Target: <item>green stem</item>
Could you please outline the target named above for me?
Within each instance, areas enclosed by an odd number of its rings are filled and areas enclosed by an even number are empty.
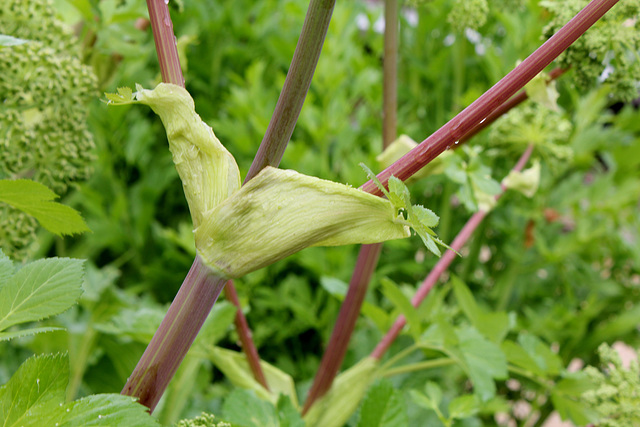
[[[395,368],[388,369],[383,372],[382,376],[386,377],[390,377],[396,375],[409,373],[414,372],[446,366],[452,365],[456,363],[453,359],[446,357],[442,358],[434,359],[412,364],[405,365]]]
[[[409,355],[414,351],[420,348],[418,345],[415,344],[403,349],[393,356],[388,360],[381,366],[381,371],[385,371],[392,368],[389,368],[394,365]]]
[[[266,166],[278,166],[293,132],[309,88],[321,51],[336,0],[311,0],[303,26],[284,85],[267,130],[245,180],[245,183],[256,175]]]

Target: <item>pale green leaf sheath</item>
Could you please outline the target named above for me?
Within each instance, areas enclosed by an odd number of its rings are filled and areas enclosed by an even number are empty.
[[[106,94],[109,104],[142,103],[148,105],[159,115],[165,126],[174,162],[181,178],[194,223],[196,247],[204,262],[220,276],[235,278],[270,264],[309,246],[330,246],[363,243],[374,243],[410,236],[409,226],[392,204],[385,200],[345,185],[275,168],[268,167],[241,189],[239,171],[234,159],[215,136],[211,128],[203,122],[194,110],[194,103],[188,92],[179,86],[162,83],[153,90],[145,90],[138,86],[136,94],[127,88],[119,88],[117,94]]]
[[[194,109],[194,101],[185,89],[177,85],[161,83],[154,90],[146,90],[138,86],[136,94],[127,88],[118,89],[118,94],[107,94],[108,103],[120,104],[141,103],[149,106],[161,119],[166,130],[170,148],[176,168],[180,176],[195,228],[197,228],[204,217],[216,206],[240,188],[240,174],[234,158],[219,141],[210,126],[204,123]]]
[[[201,225],[195,230],[196,246],[204,261],[224,277],[239,277],[256,269],[261,268],[309,246],[328,246],[375,243],[410,236],[410,231],[405,222],[398,218],[397,211],[388,201],[345,185],[308,176],[289,170],[283,170],[267,167],[241,189],[206,216]]]

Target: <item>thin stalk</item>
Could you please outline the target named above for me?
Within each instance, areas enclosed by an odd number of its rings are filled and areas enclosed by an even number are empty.
[[[371,279],[381,253],[382,243],[361,246],[357,260],[347,292],[322,359],[304,405],[302,413],[305,414],[315,401],[326,393],[331,386],[342,364]],[[385,0],[385,21],[383,75],[383,149],[390,145],[397,137],[397,72],[398,50],[398,0]]]
[[[236,315],[234,320],[236,328],[242,348],[247,358],[248,363],[255,379],[267,390],[269,389],[265,376],[260,364],[260,358],[252,338],[252,334],[245,316],[243,312],[232,280],[230,280],[225,287],[225,297],[237,308]]]
[[[335,4],[335,0],[311,0],[309,6],[302,29],[284,85],[273,114],[262,142],[245,179],[245,183],[255,176],[266,166],[278,166],[292,134],[310,85],[321,51]]]
[[[459,143],[460,139],[480,124],[496,109],[521,89],[572,44],[582,34],[616,4],[619,0],[592,0],[588,5],[546,42],[519,65],[469,106],[437,131],[408,153],[378,175],[378,179],[385,185],[392,174],[403,181],[414,174],[445,150]],[[371,180],[361,186],[364,191],[378,195],[383,194]]]
[[[412,305],[417,308],[426,297],[442,275],[447,269],[456,256],[455,252],[451,250],[447,250],[440,259],[423,282],[412,299]],[[398,336],[406,324],[406,318],[401,315],[396,320],[390,329],[370,355],[372,357],[380,360]],[[470,218],[451,244],[451,248],[459,252],[486,215],[486,211],[478,211]],[[533,150],[533,145],[529,145],[512,170],[519,171],[523,169]],[[497,201],[504,192],[505,188],[503,184],[503,192],[495,197]]]
[[[152,411],[156,406],[168,384],[191,346],[227,280],[216,276],[202,261],[197,255],[193,264],[161,324],[124,387],[121,394],[138,397],[141,404],[146,406]]]

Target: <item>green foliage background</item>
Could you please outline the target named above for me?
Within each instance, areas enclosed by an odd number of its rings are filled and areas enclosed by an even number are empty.
[[[497,411],[515,416],[512,403],[527,400],[543,421],[555,406],[569,416],[580,393],[567,385],[572,378],[564,369],[574,358],[596,365],[599,344],[621,340],[634,347],[639,346],[640,300],[640,113],[629,104],[612,110],[607,86],[584,93],[571,84],[571,70],[559,83],[559,117],[572,125],[563,142],[552,140],[558,128],[533,133],[539,137],[537,155],[542,161],[541,188],[533,198],[507,193],[451,267],[456,281],[443,280],[417,312],[417,330],[400,338],[389,353],[393,354],[414,344],[416,336],[429,343],[408,357],[407,364],[443,356],[442,348],[467,354],[463,346],[442,341],[449,332],[481,348],[506,354],[513,369],[490,376],[481,405],[474,401],[465,370],[456,365],[397,374],[375,386],[362,405],[373,405],[376,399],[402,402],[408,425],[438,425],[436,406],[464,426],[489,425]],[[160,121],[148,110],[137,107],[108,108],[96,98],[89,109],[89,126],[96,145],[92,176],[68,193],[63,201],[81,212],[92,232],[65,240],[40,232],[35,256],[55,256],[87,259],[84,293],[77,306],[41,326],[64,326],[68,331],[49,332],[0,345],[0,383],[5,383],[30,354],[69,351],[70,375],[67,400],[95,393],[119,393],[190,267],[195,252],[188,210]],[[308,5],[302,0],[212,2],[193,1],[169,3],[185,69],[186,86],[196,101],[196,109],[236,159],[244,176],[263,136],[285,77]],[[399,75],[399,131],[420,142],[487,89],[539,45],[550,14],[531,0],[525,8],[492,9],[477,31],[457,31],[446,21],[454,1],[435,0],[414,6],[404,5],[401,13]],[[367,179],[358,163],[374,165],[381,146],[383,38],[377,29],[382,10],[376,2],[338,2],[311,89],[281,167],[358,186]],[[301,400],[314,375],[355,263],[357,247],[309,249],[235,282],[262,359],[292,376]],[[135,27],[146,14],[145,3],[135,0],[55,1],[65,23],[83,22],[76,28],[83,43],[82,60],[94,68],[102,92],[137,83],[150,88],[160,80],[151,31]],[[448,172],[411,185],[412,198],[440,215],[439,238],[449,243],[471,214],[473,196],[454,177],[470,165],[482,165],[497,182],[506,175],[528,141],[518,137],[528,131],[517,127],[501,134],[482,132],[448,164]],[[426,252],[417,238],[386,243],[344,366],[348,367],[369,354],[400,311],[397,294],[409,297],[437,260]],[[231,418],[237,409],[228,401],[250,402],[252,397],[242,397],[206,356],[206,347],[197,346],[184,363],[156,414],[166,424],[207,411]],[[233,307],[219,301],[204,336],[220,346],[238,350],[232,326]],[[572,160],[555,160],[544,145],[569,147]],[[363,425],[364,414],[352,417],[349,425]],[[518,387],[503,380],[515,377]]]

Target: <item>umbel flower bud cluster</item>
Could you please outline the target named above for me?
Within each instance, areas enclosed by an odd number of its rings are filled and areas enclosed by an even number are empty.
[[[0,4],[0,33],[27,41],[20,45],[0,47],[0,97],[2,104],[0,111],[0,152],[0,179],[28,178],[40,182],[61,195],[72,182],[86,179],[90,173],[92,160],[93,138],[87,127],[87,103],[96,96],[97,81],[91,69],[80,61],[78,40],[64,24],[57,20],[51,2],[47,0],[3,0]],[[32,242],[36,223],[34,219],[4,204],[0,204],[0,212],[3,248],[10,256],[19,259],[25,255],[26,247]]]

